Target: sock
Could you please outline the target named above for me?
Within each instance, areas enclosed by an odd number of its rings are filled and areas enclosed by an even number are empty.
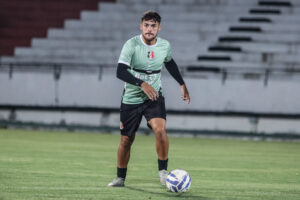
[[[126,178],[127,168],[119,168],[118,166],[117,171],[117,176],[124,179]]]
[[[159,160],[158,158],[158,167],[159,171],[162,170],[167,170],[168,160],[169,159],[163,160]]]

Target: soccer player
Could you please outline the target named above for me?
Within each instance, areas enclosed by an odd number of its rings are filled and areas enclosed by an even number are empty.
[[[177,66],[171,55],[171,47],[168,41],[156,36],[161,28],[161,17],[157,12],[149,11],[144,13],[141,20],[140,28],[143,33],[130,39],[124,44],[119,58],[117,70],[117,77],[125,82],[125,87],[122,99],[120,113],[120,121],[121,139],[118,150],[117,157],[117,177],[107,186],[124,186],[128,164],[130,156],[130,150],[143,115],[145,116],[148,125],[154,132],[156,139],[156,149],[158,157],[158,168],[161,185],[165,185],[167,176],[168,154],[169,144],[166,132],[166,115],[165,104],[161,82],[161,71],[163,64],[174,79],[180,84],[181,92],[181,98],[190,104],[190,98],[189,93]]]

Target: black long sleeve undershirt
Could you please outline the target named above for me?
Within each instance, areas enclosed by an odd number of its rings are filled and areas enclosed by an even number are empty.
[[[117,78],[118,78],[130,84],[138,86],[142,86],[140,85],[144,82],[143,81],[135,77],[127,70],[128,68],[128,66],[126,64],[118,63],[117,72]]]
[[[143,81],[135,77],[127,70],[128,68],[128,66],[127,65],[122,63],[118,63],[117,72],[117,78],[118,78],[123,81],[133,85],[140,86],[143,82]],[[171,61],[167,62],[164,63],[166,67],[167,70],[176,81],[181,85],[185,84],[181,75],[177,65],[173,59]]]
[[[177,65],[173,59],[170,60],[172,61],[166,62],[165,61],[165,66],[167,70],[176,81],[181,85],[185,84],[184,83],[184,81],[181,75]]]

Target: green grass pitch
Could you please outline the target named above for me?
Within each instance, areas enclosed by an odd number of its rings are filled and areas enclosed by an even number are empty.
[[[157,159],[155,149],[155,140],[154,136],[137,135],[132,151],[125,188],[110,188],[106,185],[115,177],[116,169],[116,153],[119,142],[120,135],[88,133],[80,133],[20,130],[0,130],[0,200],[51,200],[55,199],[82,200],[158,200],[171,199],[214,200],[291,200],[300,199],[300,144],[296,142],[279,142],[249,141],[221,139],[186,138],[170,137],[169,169],[181,168],[187,170],[191,174],[192,182],[190,191],[182,195],[168,192],[166,188],[160,185],[157,172]]]

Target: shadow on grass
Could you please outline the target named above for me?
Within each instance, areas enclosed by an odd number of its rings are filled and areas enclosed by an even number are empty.
[[[197,200],[211,200],[207,198],[195,195],[192,195],[188,193],[177,193],[179,194],[165,191],[167,192],[157,192],[149,190],[146,190],[142,188],[138,188],[130,186],[126,186],[125,189],[127,189],[140,192],[145,193],[156,195],[160,195],[165,197],[174,198],[186,199]],[[148,198],[151,199],[151,197]]]

